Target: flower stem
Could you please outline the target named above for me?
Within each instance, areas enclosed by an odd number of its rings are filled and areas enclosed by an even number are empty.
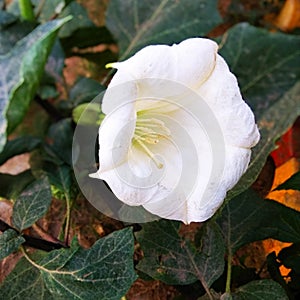
[[[30,21],[35,21],[35,17],[32,4],[30,0],[19,0],[19,4],[21,16],[23,20]]]
[[[230,249],[228,254],[227,261],[228,259],[227,264],[227,271],[226,288],[226,293],[230,294],[231,292],[231,274],[232,270],[231,266],[232,267],[231,263],[232,259],[231,249],[229,248]]]
[[[70,222],[71,206],[71,201],[68,195],[66,195],[66,219],[65,226],[64,237],[64,241],[66,245],[69,245],[69,238]]]

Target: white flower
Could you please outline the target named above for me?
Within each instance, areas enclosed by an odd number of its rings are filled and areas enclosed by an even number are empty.
[[[193,38],[172,46],[156,45],[146,47],[127,60],[109,65],[118,70],[107,89],[102,105],[102,110],[106,115],[99,130],[99,157],[100,169],[92,176],[105,180],[118,198],[125,203],[131,206],[141,205],[151,213],[167,219],[180,220],[186,223],[204,221],[211,217],[223,202],[227,191],[233,187],[248,167],[251,153],[250,148],[256,145],[259,139],[259,134],[252,112],[241,96],[236,78],[230,71],[225,61],[217,52],[218,45],[209,39]]]

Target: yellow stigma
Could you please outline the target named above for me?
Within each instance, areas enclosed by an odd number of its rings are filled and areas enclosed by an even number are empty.
[[[155,164],[159,169],[163,168],[163,164],[157,159],[153,153],[146,144],[154,145],[159,143],[160,139],[170,136],[170,130],[165,126],[164,122],[161,121],[155,118],[137,118],[133,141],[138,143],[148,156],[152,159]]]
[[[106,70],[107,69],[110,68],[114,68],[114,64],[116,63],[109,63],[105,65]]]

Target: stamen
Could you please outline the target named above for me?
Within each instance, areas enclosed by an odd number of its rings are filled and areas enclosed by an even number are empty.
[[[163,167],[163,164],[156,159],[152,151],[148,148],[146,144],[151,144],[153,145],[159,143],[160,138],[165,138],[171,134],[170,130],[165,126],[164,122],[155,118],[140,118],[138,117],[136,121],[136,125],[133,140],[136,141],[153,161],[159,169]]]
[[[134,136],[135,141],[144,149],[147,154],[153,161],[159,169],[163,168],[163,164],[157,160],[152,152],[144,143],[145,142],[142,142],[140,137],[136,136]]]

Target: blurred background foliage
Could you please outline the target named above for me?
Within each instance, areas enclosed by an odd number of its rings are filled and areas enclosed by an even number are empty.
[[[0,231],[0,296],[5,299],[126,299],[244,299],[298,299],[300,295],[300,144],[300,98],[300,36],[300,2],[296,0],[189,0],[185,1],[171,0],[77,0],[0,0]],[[74,129],[82,112],[90,101],[105,89],[113,73],[104,68],[107,63],[127,58],[146,45],[158,43],[171,44],[193,36],[209,37],[219,42],[220,52],[238,79],[244,98],[254,111],[263,138],[254,150],[249,168],[238,184],[229,192],[224,205],[212,219],[202,224],[183,225],[178,222],[163,220],[145,224],[123,224],[96,211],[86,200],[77,187],[72,168],[72,140]],[[98,126],[102,119],[100,107],[90,106],[89,118],[78,126]],[[89,165],[91,171],[95,165]]]

